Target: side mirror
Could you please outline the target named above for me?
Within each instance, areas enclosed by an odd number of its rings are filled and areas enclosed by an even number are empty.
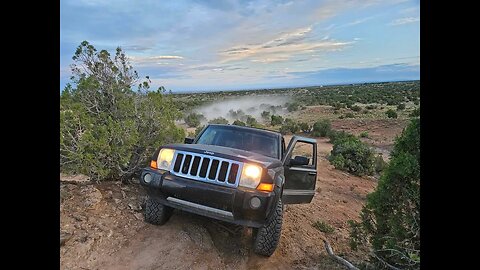
[[[191,138],[187,137],[184,139],[184,143],[187,144],[192,144],[194,142],[194,138]]]
[[[310,159],[306,157],[302,156],[295,156],[294,159],[291,159],[289,164],[292,166],[299,166],[308,165]]]

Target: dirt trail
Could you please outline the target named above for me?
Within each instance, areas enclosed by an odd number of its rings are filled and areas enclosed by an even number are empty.
[[[367,194],[374,190],[376,183],[374,179],[356,177],[334,169],[325,158],[332,148],[327,139],[318,139],[318,165],[317,190],[312,203],[303,205],[288,205],[285,212],[281,240],[276,252],[269,258],[255,255],[251,249],[252,243],[251,230],[199,216],[176,210],[165,226],[156,226],[144,223],[140,208],[145,196],[143,190],[136,185],[124,186],[116,183],[82,186],[68,184],[61,187],[61,234],[66,240],[60,251],[61,269],[314,269],[344,269],[328,257],[321,241],[322,236],[329,239],[335,252],[354,262],[358,256],[348,248],[348,220],[357,218]],[[335,228],[334,232],[326,235],[311,225],[318,220],[323,221]]]

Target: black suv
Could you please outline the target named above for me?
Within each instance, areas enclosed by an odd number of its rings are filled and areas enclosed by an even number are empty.
[[[145,220],[150,223],[160,225],[165,223],[171,215],[174,208],[232,223],[253,228],[255,254],[271,256],[276,248],[280,237],[283,213],[283,204],[310,203],[315,193],[317,154],[316,140],[297,136],[293,136],[287,148],[283,136],[279,133],[261,129],[229,125],[211,125],[205,127],[195,139],[185,138],[185,144],[172,144],[161,146],[153,155],[149,167],[143,169],[139,181],[147,189],[148,197],[145,208]],[[308,156],[295,155],[296,149],[308,149]]]

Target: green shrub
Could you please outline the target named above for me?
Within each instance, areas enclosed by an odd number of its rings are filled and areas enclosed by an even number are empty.
[[[105,50],[98,51],[95,47],[84,40],[78,47],[73,57],[72,72],[72,80],[76,88],[68,85],[61,95],[60,102],[60,171],[68,173],[81,173],[89,176],[92,180],[97,181],[108,179],[127,181],[136,173],[147,164],[149,159],[158,146],[168,143],[181,142],[185,136],[184,130],[176,126],[174,121],[182,116],[172,99],[171,95],[165,93],[165,89],[161,87],[156,91],[149,91],[149,77],[139,85],[133,83],[140,80],[121,48],[117,48],[114,56]],[[132,89],[137,85],[139,89]]]
[[[232,118],[233,119],[238,119],[243,120],[245,117],[245,113],[240,109],[236,111],[231,109],[230,109],[228,113],[228,117]]]
[[[258,127],[259,125],[256,119],[252,116],[248,115],[246,121],[246,125],[252,127]]]
[[[331,124],[330,120],[326,119],[322,119],[314,123],[312,135],[316,137],[325,137],[330,133],[331,129]]]
[[[419,118],[414,118],[396,141],[390,160],[379,180],[376,190],[367,196],[367,201],[361,212],[361,222],[351,222],[351,237],[352,247],[371,245],[376,255],[384,261],[395,267],[403,269],[420,269],[420,122]],[[384,266],[376,258],[372,259],[378,268]]]
[[[361,110],[362,108],[360,106],[356,105],[355,105],[351,107],[352,110],[356,112],[362,111]]]
[[[368,138],[369,137],[369,133],[366,131],[364,131],[360,133],[359,136],[361,138]]]
[[[353,113],[349,112],[345,114],[344,117],[345,118],[354,118],[355,117]]]
[[[329,234],[334,232],[334,227],[333,227],[326,223],[318,220],[312,224],[312,226],[322,232]]]
[[[403,110],[406,108],[406,105],[403,103],[401,103],[397,105],[397,110],[400,110],[398,111]]]
[[[397,118],[398,115],[397,114],[394,110],[390,109],[387,111],[386,110],[386,114],[388,118]]]
[[[233,125],[242,126],[246,126],[246,123],[239,120],[235,120],[233,123]]]
[[[332,130],[326,135],[328,136],[330,140],[328,141],[333,144],[334,144],[336,140],[341,140],[347,138],[352,138],[356,137],[354,135],[344,131],[338,131]]]
[[[411,117],[420,117],[420,108],[416,108],[408,115]]]
[[[202,121],[206,119],[203,114],[191,113],[184,118],[185,123],[190,127],[198,127]]]
[[[374,171],[374,153],[367,145],[354,136],[339,136],[335,139],[332,151],[328,159],[337,169],[343,170],[358,176],[367,175],[372,175]]]
[[[280,125],[283,124],[283,117],[279,115],[271,115],[271,125],[274,126]]]
[[[266,120],[270,119],[270,112],[268,111],[263,111],[261,114],[262,119]]]
[[[370,105],[366,106],[366,109],[369,110],[373,110],[377,108],[377,106],[375,105]]]
[[[308,123],[302,122],[300,124],[299,122],[299,127],[301,131],[305,133],[309,133],[311,131],[311,127]]]
[[[287,106],[288,113],[289,112],[297,111],[299,108],[299,104],[296,102],[292,102],[294,103],[288,103],[286,104]]]
[[[218,117],[218,118],[213,119],[208,122],[211,124],[227,124],[229,123],[228,120],[222,117]]]
[[[292,120],[287,118],[283,125],[280,128],[279,132],[283,134],[287,134],[290,133],[294,134],[299,132],[300,128],[299,125]]]

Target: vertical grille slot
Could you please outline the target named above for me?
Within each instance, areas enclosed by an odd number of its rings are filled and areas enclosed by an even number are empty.
[[[182,154],[178,154],[176,159],[175,162],[173,170],[175,172],[179,172],[181,164],[183,160],[184,155]]]
[[[222,161],[220,168],[219,174],[218,176],[218,180],[224,182],[225,182],[228,168],[229,167],[229,163],[225,161]]]
[[[207,173],[207,169],[210,163],[210,159],[208,158],[204,158],[200,169],[199,177],[204,178],[206,177]]]
[[[215,180],[216,177],[219,164],[219,160],[213,159],[212,161],[212,165],[211,165],[209,173],[208,178],[212,180]]]
[[[190,167],[191,159],[192,159],[192,155],[188,155],[188,153],[185,157],[185,159],[183,163],[182,169],[182,173],[185,174],[187,174]]]
[[[190,171],[190,175],[195,176],[196,176],[198,171],[199,165],[201,158],[199,156],[195,156],[193,161],[192,166]]]
[[[237,176],[239,165],[234,163],[231,166],[228,176],[228,183],[233,184],[235,184],[237,177]]]

